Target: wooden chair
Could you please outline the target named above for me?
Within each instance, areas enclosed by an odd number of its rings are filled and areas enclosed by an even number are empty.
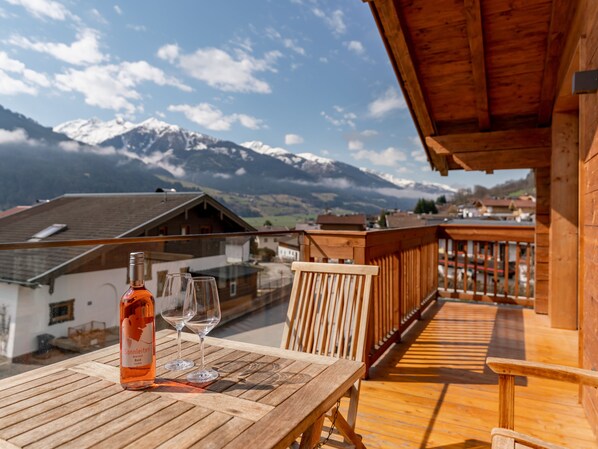
[[[518,432],[514,432],[514,406],[515,376],[530,376],[575,383],[586,386],[598,388],[598,372],[576,368],[550,364],[490,357],[486,362],[493,371],[499,375],[499,427],[492,430],[492,449],[507,449],[522,448],[545,449],[564,449],[564,448]]]
[[[379,267],[364,265],[294,262],[291,268],[295,273],[281,345],[282,348],[339,358],[345,358],[358,361],[364,361],[365,357],[372,277],[378,274]],[[344,438],[345,446],[352,444],[357,448],[364,448],[361,437],[354,432],[359,396],[360,380],[348,390],[349,406],[346,419],[341,414],[330,411],[326,416]]]

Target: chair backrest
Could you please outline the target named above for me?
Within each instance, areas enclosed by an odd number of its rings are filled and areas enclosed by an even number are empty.
[[[291,268],[295,273],[283,336],[281,344],[282,348],[352,360],[363,361],[365,348],[371,291],[372,277],[378,274],[379,267],[366,265],[294,262]]]

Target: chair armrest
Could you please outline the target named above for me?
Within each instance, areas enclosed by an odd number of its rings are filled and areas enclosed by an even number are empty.
[[[513,448],[515,443],[520,444],[531,449],[566,449],[564,447],[552,444],[544,441],[515,431],[502,428],[494,428],[491,433],[492,437],[492,449],[504,449]]]
[[[584,369],[559,365],[510,359],[489,357],[486,361],[487,365],[496,373],[500,375],[519,376],[530,376],[569,382],[598,388],[598,372]]]

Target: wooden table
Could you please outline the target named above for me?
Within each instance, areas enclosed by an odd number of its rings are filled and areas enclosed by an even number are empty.
[[[157,335],[157,379],[155,387],[142,391],[124,391],[119,384],[119,350],[117,345],[79,356],[0,381],[0,448],[51,448],[56,446],[78,448],[94,447],[163,448],[285,448],[302,434],[305,447],[311,446],[319,437],[322,425],[322,416],[365,371],[362,363],[213,338],[206,338],[206,364],[217,369],[222,376],[216,381],[204,387],[187,383],[185,377],[190,370],[179,372],[165,371],[163,364],[176,356],[175,333],[161,330]],[[183,334],[183,356],[197,360],[200,345],[195,335]]]

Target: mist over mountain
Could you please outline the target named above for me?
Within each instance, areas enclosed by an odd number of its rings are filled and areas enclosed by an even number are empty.
[[[265,213],[261,204],[268,203],[270,208],[277,203],[288,213],[318,213],[328,208],[343,212],[378,212],[382,209],[396,208],[411,209],[417,198],[451,194],[452,190],[447,186],[402,180],[308,153],[297,154],[256,141],[240,144],[218,139],[152,118],[137,124],[121,119],[108,121],[77,119],[49,129],[26,117],[0,107],[0,152],[4,161],[0,173],[4,195],[0,200],[0,208],[32,203],[39,198],[51,198],[65,193],[91,192],[153,191],[158,187],[174,187],[178,190],[200,189],[207,190],[241,215],[258,216]]]

